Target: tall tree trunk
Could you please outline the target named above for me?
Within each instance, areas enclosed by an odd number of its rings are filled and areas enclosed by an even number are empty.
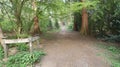
[[[40,28],[39,25],[39,19],[37,15],[37,7],[35,1],[36,0],[32,0],[32,4],[34,12],[35,12],[33,20],[34,20],[33,32],[32,30],[32,33],[31,31],[32,35],[41,34]]]
[[[88,33],[88,15],[87,11],[85,7],[83,7],[82,12],[82,22],[81,31],[80,31],[82,35],[87,35]],[[84,0],[81,1],[84,2]]]

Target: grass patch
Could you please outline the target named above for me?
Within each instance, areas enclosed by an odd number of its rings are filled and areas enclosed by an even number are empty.
[[[17,47],[17,50],[21,51],[25,51],[29,50],[29,48],[28,44],[24,43],[18,43],[14,44],[9,44],[8,47],[10,48]]]
[[[111,64],[112,64],[111,67],[120,67],[120,48],[118,47],[114,44],[109,44],[109,45],[102,43],[96,45],[100,46],[98,47],[105,49],[106,51],[107,52],[103,53],[104,55]]]
[[[20,51],[25,51],[29,50],[29,46],[27,44],[23,43],[19,43],[18,45],[17,43],[17,49]]]

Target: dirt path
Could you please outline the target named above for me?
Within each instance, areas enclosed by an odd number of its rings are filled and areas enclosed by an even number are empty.
[[[110,67],[109,65],[103,57],[99,56],[96,55],[102,51],[97,49],[100,49],[94,46],[96,45],[93,45],[97,42],[94,39],[85,37],[79,35],[79,33],[75,32],[68,32],[62,31],[62,33],[56,33],[52,35],[54,37],[48,40],[44,41],[43,46],[44,49],[47,55],[41,60],[41,64],[37,64],[36,67]]]

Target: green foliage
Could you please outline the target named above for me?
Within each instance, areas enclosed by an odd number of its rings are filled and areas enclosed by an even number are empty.
[[[28,45],[24,43],[19,43],[21,44],[17,44],[17,49],[20,51],[26,51],[30,48],[29,47]]]
[[[12,35],[14,34],[8,35],[7,36],[8,39],[12,39],[23,38],[27,38],[31,35],[27,34],[23,33],[25,34],[20,34]]]
[[[112,65],[112,67],[120,67],[120,59],[119,61],[120,57],[120,48],[116,48],[115,46],[112,46],[108,47],[108,50],[112,52],[113,53],[113,57],[110,58]]]
[[[34,23],[30,21],[32,20],[27,20],[31,18],[28,18],[24,17],[22,24],[23,32],[22,30],[23,34],[19,34],[18,37],[20,35],[21,36],[25,36],[29,34],[30,32],[30,30],[33,24]]]
[[[45,53],[41,51],[35,51],[32,53],[26,52],[22,52],[17,54],[13,56],[10,56],[8,59],[7,64],[6,62],[6,67],[28,67],[26,66],[31,65],[37,61],[41,59],[41,57],[45,55]]]
[[[71,31],[73,30],[73,23],[69,23],[71,24],[68,24],[67,29]]]
[[[25,43],[20,43],[16,44],[9,44],[8,47],[10,47],[8,48],[17,47],[17,50],[21,51],[25,51],[29,50],[29,46]]]
[[[55,25],[56,29],[59,29],[60,27],[58,22],[56,20]]]
[[[106,45],[108,44],[101,44],[99,45],[101,49],[102,48],[103,48],[107,50],[104,54],[105,54],[105,56],[110,63],[111,63],[111,67],[120,67],[120,59],[119,61],[120,57],[120,50],[119,46],[117,47],[118,46],[114,46],[117,44],[110,45],[112,44]]]
[[[48,30],[54,29],[53,28],[52,23],[53,22],[49,21],[48,26]]]
[[[71,4],[70,5],[70,11],[75,12],[79,12],[77,11],[82,10],[83,7],[89,9],[96,9],[96,7],[99,2],[100,1],[91,1],[87,0],[84,2],[74,2]]]
[[[113,64],[112,67],[120,67],[120,61],[118,62],[115,61],[111,63]]]
[[[0,43],[0,60],[3,59],[4,55],[3,47],[2,47]]]
[[[8,32],[14,31],[16,27],[15,25],[17,25],[13,22],[11,22],[7,20],[3,20],[5,21],[0,22],[0,24],[2,28],[3,31]]]
[[[47,32],[48,27],[47,27],[49,24],[49,17],[52,16],[52,18],[59,18],[63,16],[65,16],[69,14],[68,5],[66,4],[61,0],[44,0],[46,1],[39,0],[41,1],[35,0],[36,4],[37,11],[35,12],[32,7],[31,0],[16,1],[12,0],[8,1],[10,0],[3,0],[1,1],[0,2],[1,11],[0,14],[0,18],[4,19],[5,21],[6,19],[12,22],[13,20],[15,25],[15,26],[10,25],[12,24],[8,24],[6,25],[5,23],[5,26],[1,25],[6,29],[3,29],[3,31],[6,30],[8,30],[12,32],[14,31],[15,32],[19,35],[18,32],[21,33],[25,33],[29,34],[33,27],[33,18],[35,15],[36,14],[39,18],[39,24],[41,31],[45,32],[46,30]],[[12,31],[11,29],[12,26]],[[17,13],[17,17],[16,15]],[[8,27],[10,28],[7,28]]]
[[[82,17],[80,16],[82,16],[80,12],[75,12],[74,15],[74,26],[76,26],[76,29],[73,30],[79,31],[81,28],[82,23],[81,25],[82,21],[81,23],[82,20]]]
[[[105,41],[116,42],[120,42],[120,35],[109,35],[109,37],[105,37],[105,39],[104,37]]]
[[[17,45],[15,44],[10,44],[9,43],[8,48],[17,47]]]
[[[7,38],[10,39],[17,39],[17,36],[16,35],[12,36],[9,36],[8,34]]]
[[[119,9],[120,10],[119,6],[120,6],[119,0],[109,0],[111,1],[107,0],[98,0],[99,2],[96,7],[96,9],[92,10],[90,10],[88,11],[90,16],[90,20],[89,18],[90,24],[89,24],[91,32],[98,36],[102,37],[107,36],[109,36],[109,37],[107,38],[112,39],[113,38],[114,40],[114,36],[119,36],[118,35],[120,34],[120,17],[118,16],[120,13]],[[108,35],[114,35],[112,36],[110,36]]]
[[[0,67],[4,67],[4,64],[1,60],[0,63]]]
[[[24,34],[26,33],[22,34],[17,34],[16,37],[19,38],[28,38],[29,36],[29,34]]]
[[[115,47],[116,46],[112,46],[108,47],[108,50],[114,53],[120,53],[120,49]]]
[[[41,26],[41,31],[44,32],[46,32],[48,30],[49,20],[47,19],[43,19],[39,24],[40,28]]]

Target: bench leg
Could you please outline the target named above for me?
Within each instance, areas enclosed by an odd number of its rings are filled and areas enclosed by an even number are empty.
[[[4,56],[6,59],[8,56],[8,46],[5,44],[3,44],[4,52],[5,55]]]
[[[32,42],[29,42],[29,46],[30,52],[31,54],[33,50]]]

